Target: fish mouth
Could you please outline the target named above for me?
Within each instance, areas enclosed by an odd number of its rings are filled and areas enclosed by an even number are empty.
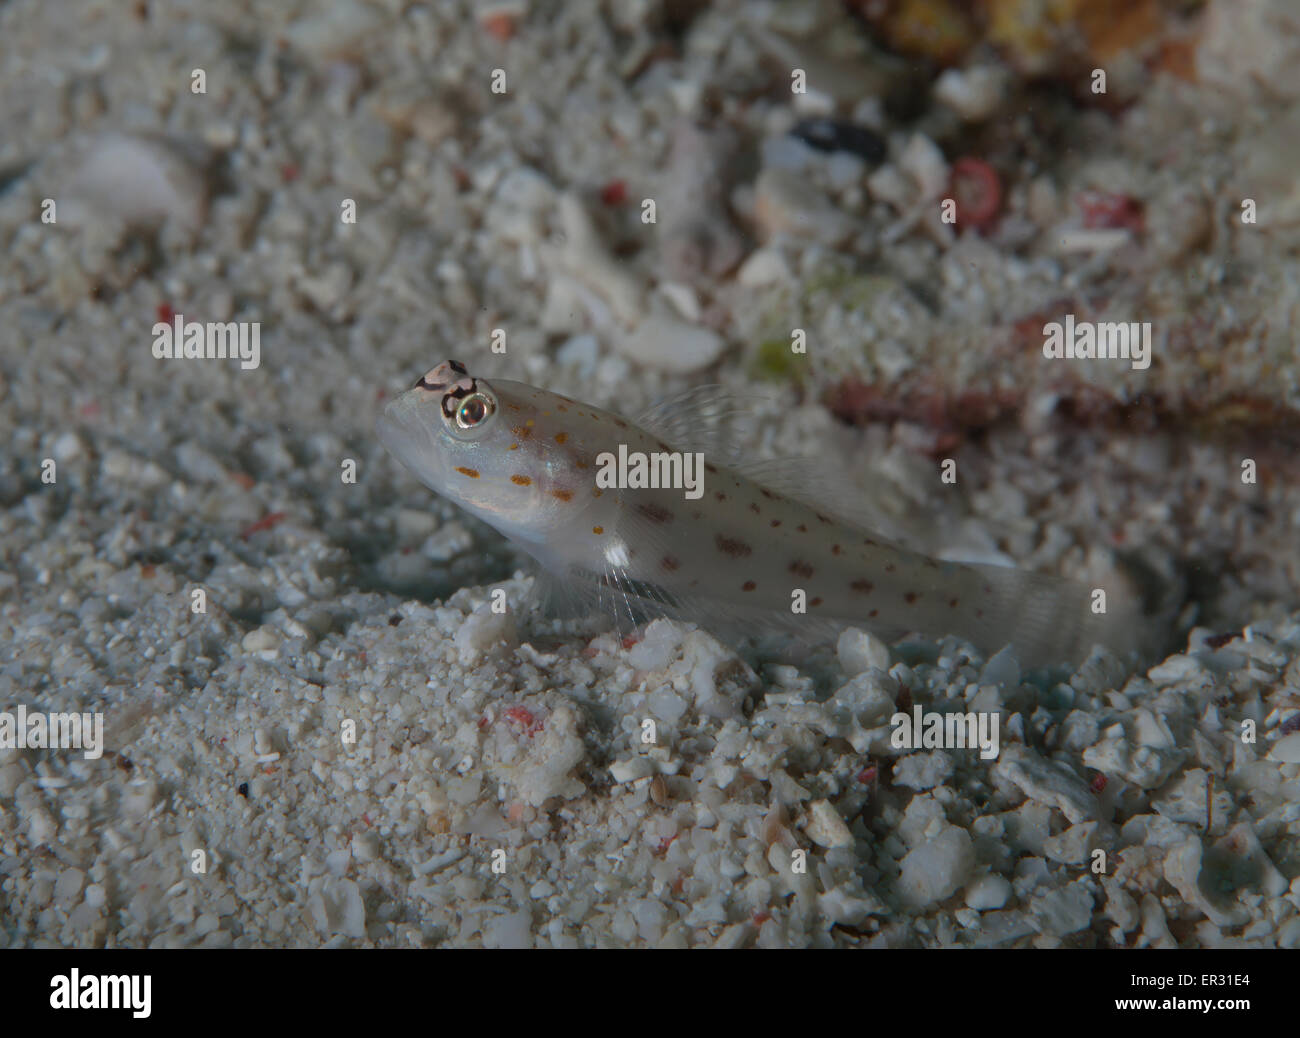
[[[435,477],[440,456],[434,426],[428,415],[429,403],[427,393],[419,389],[413,389],[402,394],[387,404],[376,421],[376,433],[388,451],[422,481],[436,489]]]

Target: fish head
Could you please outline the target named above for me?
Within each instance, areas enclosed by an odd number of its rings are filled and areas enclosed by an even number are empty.
[[[475,378],[459,361],[447,360],[425,373],[414,386],[387,404],[378,420],[377,433],[387,449],[425,485],[508,535],[526,541],[544,537],[552,524],[564,521],[560,500],[545,492],[560,461],[553,438],[541,436],[546,393],[524,384]]]

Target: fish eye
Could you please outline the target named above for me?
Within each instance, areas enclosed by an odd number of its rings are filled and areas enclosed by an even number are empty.
[[[485,421],[494,412],[494,404],[490,397],[481,392],[474,392],[462,399],[456,409],[455,414],[455,422],[458,428],[465,430],[473,429]]]

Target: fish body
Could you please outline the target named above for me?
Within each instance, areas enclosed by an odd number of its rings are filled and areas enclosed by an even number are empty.
[[[1051,576],[1010,568],[943,561],[899,546],[807,498],[752,477],[726,449],[688,451],[694,421],[688,403],[680,410],[664,409],[640,422],[526,384],[472,377],[459,363],[447,360],[386,406],[377,429],[383,442],[421,481],[517,543],[562,582],[618,618],[667,614],[756,633],[772,627],[814,640],[848,626],[862,627],[890,640],[913,631],[932,638],[956,634],[989,654],[1010,643],[1025,666],[1077,663],[1098,643],[1123,655],[1137,648],[1136,614],[1123,589],[1111,589],[1104,613],[1095,611],[1096,591]],[[619,460],[647,459],[636,473]],[[612,486],[615,473],[628,485]]]

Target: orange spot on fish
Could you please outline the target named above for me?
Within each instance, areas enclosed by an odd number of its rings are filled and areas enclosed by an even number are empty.
[[[559,444],[564,444],[568,438],[566,432],[560,432],[554,435],[555,442]]]
[[[558,489],[551,492],[553,496],[562,501],[569,501],[573,498],[573,493],[566,489]]]
[[[480,473],[476,470],[472,468],[460,466],[456,466],[456,471],[470,478],[480,478]]]
[[[597,535],[603,535],[604,531],[602,526],[597,525],[592,528],[593,533]]]
[[[523,475],[511,475],[511,482],[521,486],[529,486],[532,482],[531,478]]]
[[[746,581],[742,586],[742,590],[747,592],[755,590],[757,584],[753,581]]]

